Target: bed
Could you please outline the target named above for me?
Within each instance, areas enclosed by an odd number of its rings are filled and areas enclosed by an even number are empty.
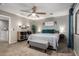
[[[57,49],[59,37],[59,33],[58,35],[57,31],[49,30],[43,30],[42,33],[31,34],[28,39],[28,41],[40,41],[38,40],[42,41],[46,41],[44,40],[48,41],[49,45],[53,47],[53,49]]]

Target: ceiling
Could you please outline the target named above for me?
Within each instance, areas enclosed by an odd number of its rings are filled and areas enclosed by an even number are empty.
[[[22,12],[21,10],[31,11],[31,9],[33,6],[37,6],[38,11],[40,12],[43,11],[41,12],[46,12],[46,15],[38,15],[41,17],[35,19],[41,19],[49,17],[54,17],[58,16],[67,15],[70,7],[71,7],[72,3],[0,3],[0,10],[7,11],[7,12],[15,14],[20,16],[23,17],[30,19],[33,19],[33,17],[28,17],[26,16],[30,13]],[[50,14],[53,13],[53,15]]]
[[[9,18],[7,16],[1,15],[0,16],[0,20],[3,20],[8,21]]]

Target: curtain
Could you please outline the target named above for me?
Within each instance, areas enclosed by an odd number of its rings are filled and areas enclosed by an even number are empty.
[[[69,32],[68,36],[69,34],[68,44],[68,48],[69,48],[73,49],[74,45],[72,44],[74,44],[73,39],[73,8],[70,8],[69,13]]]

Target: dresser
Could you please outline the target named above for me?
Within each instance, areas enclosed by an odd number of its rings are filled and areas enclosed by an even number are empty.
[[[17,41],[21,41],[28,40],[29,35],[33,33],[30,31],[18,31],[17,34]]]

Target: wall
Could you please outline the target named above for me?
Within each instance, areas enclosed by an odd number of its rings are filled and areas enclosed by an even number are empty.
[[[21,22],[22,24],[26,24],[26,25],[30,22],[26,20],[26,19],[13,14],[3,11],[0,10],[0,15],[10,16],[9,17],[11,18],[10,25],[10,30],[11,34],[10,37],[11,35],[11,40],[9,40],[10,45],[12,43],[18,42],[17,41],[17,31],[19,31],[18,27],[18,23]]]
[[[74,49],[77,55],[79,55],[79,35],[76,35],[75,32],[75,14],[79,8],[79,4],[77,4],[74,10],[73,21],[74,26],[73,24],[74,32]]]
[[[60,28],[63,28],[63,32],[67,38],[68,40],[68,29],[69,31],[68,26],[68,15],[64,15],[66,16],[61,16],[52,18],[46,19],[49,21],[56,21],[57,22],[57,26],[56,24],[53,28],[57,30],[59,30],[60,33],[62,29]]]
[[[30,25],[32,26],[32,24],[35,24],[36,28],[36,32],[41,32],[43,27],[43,23],[45,22],[45,19],[40,19],[42,20],[34,20],[30,21]]]
[[[67,26],[69,26],[68,22],[69,24],[68,19],[68,15],[64,16],[63,16],[55,18],[55,19],[57,22],[57,27],[56,28],[61,32],[64,33],[68,40],[68,33],[69,27]],[[62,28],[63,28],[63,29],[62,30]],[[63,31],[64,32],[62,32],[62,31]]]

